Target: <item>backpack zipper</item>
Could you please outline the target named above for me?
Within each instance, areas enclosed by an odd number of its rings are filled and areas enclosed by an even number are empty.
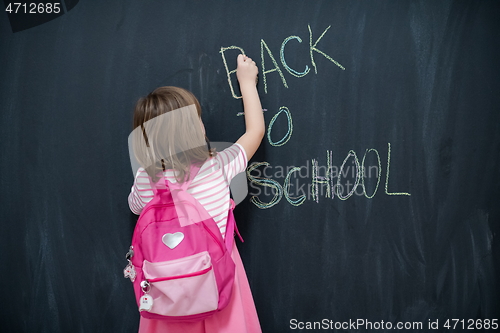
[[[186,274],[169,277],[158,278],[150,279],[146,280],[149,282],[158,282],[170,280],[177,279],[192,277],[199,276],[205,274],[211,270],[213,266],[211,266],[207,268],[197,272]]]
[[[171,203],[169,204],[162,204],[152,205],[148,207],[147,208],[147,209],[142,212],[141,215],[145,214],[146,212],[155,207],[163,207],[170,206],[174,206],[176,205]]]
[[[203,225],[206,231],[210,234],[213,239],[217,244],[220,248],[223,254],[225,252],[224,249],[223,245],[220,243],[216,237],[212,232],[205,224],[204,222],[201,222]]]

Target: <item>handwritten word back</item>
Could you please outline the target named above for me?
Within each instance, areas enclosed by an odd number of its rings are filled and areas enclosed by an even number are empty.
[[[262,76],[264,85],[264,90],[267,95],[268,90],[267,87],[267,75],[274,72],[278,74],[285,88],[289,88],[285,77],[275,57],[264,39],[261,39],[260,44],[261,70],[260,72]],[[317,65],[314,58],[315,52],[323,56],[343,70],[346,70],[342,65],[327,54],[319,49],[317,45],[324,36],[331,26],[327,27],[316,41],[313,44],[313,35],[310,25],[308,25],[309,37],[309,49],[310,61],[317,75]],[[285,54],[285,48],[288,42],[295,40],[299,43],[302,43],[302,39],[298,36],[294,36],[293,35],[285,38],[280,47],[280,58],[282,66],[287,72],[296,77],[302,77],[306,75],[310,72],[310,68],[306,64],[304,71],[300,72],[292,68],[287,64]],[[244,48],[235,45],[227,47],[221,47],[220,51],[226,72],[228,82],[232,96],[237,99],[242,97],[236,95],[231,79],[231,75],[235,73],[237,69],[229,70],[225,54],[228,50],[238,50],[240,53],[245,54]],[[266,63],[266,55],[270,60],[272,64]]]

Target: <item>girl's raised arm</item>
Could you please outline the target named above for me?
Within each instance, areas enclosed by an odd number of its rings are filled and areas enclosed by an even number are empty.
[[[237,58],[237,70],[236,75],[239,83],[243,101],[246,131],[237,141],[244,149],[249,161],[260,145],[265,132],[265,126],[262,107],[256,86],[258,69],[254,61],[245,55],[240,54]]]

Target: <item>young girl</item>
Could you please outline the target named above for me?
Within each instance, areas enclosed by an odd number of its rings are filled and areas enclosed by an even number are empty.
[[[138,101],[134,114],[134,128],[141,127],[144,132],[146,122],[163,115],[169,116],[169,129],[149,137],[148,147],[155,147],[155,141],[175,140],[170,135],[177,132],[175,153],[146,168],[139,168],[128,200],[130,208],[135,214],[140,214],[143,208],[154,196],[149,179],[157,180],[156,174],[161,175],[173,183],[182,182],[189,177],[191,163],[201,167],[187,190],[192,196],[200,202],[218,225],[222,235],[225,235],[227,216],[230,205],[229,183],[236,174],[245,171],[248,161],[259,147],[265,131],[262,109],[256,86],[258,69],[253,59],[241,54],[237,58],[237,76],[243,101],[246,131],[232,146],[218,153],[211,152],[206,145],[201,150],[198,144],[190,142],[195,137],[205,138],[205,130],[201,118],[201,109],[198,101],[191,93],[181,88],[173,87],[161,87]],[[140,318],[139,333],[162,332],[250,333],[261,332],[260,326],[247,278],[240,256],[235,245],[233,245],[232,258],[236,266],[235,279],[231,298],[227,307],[203,321],[184,323],[170,323],[166,321]],[[187,107],[193,108],[193,104],[196,109],[199,122],[187,127],[184,117],[188,112]],[[177,118],[177,124],[171,124]],[[184,113],[179,116],[179,109]],[[153,150],[153,155],[157,156]]]

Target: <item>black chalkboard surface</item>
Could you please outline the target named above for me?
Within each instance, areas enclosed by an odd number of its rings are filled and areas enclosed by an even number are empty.
[[[0,149],[1,153],[0,178],[1,323],[1,332],[136,332],[139,318],[130,282],[122,277],[125,259],[136,217],[128,210],[127,197],[133,181],[127,143],[135,100],[162,85],[177,85],[193,91],[202,105],[204,123],[211,141],[235,141],[244,131],[243,111],[234,71],[239,51],[253,57],[260,69],[258,86],[268,128],[265,139],[246,170],[250,194],[236,209],[236,217],[245,242],[238,244],[254,296],[263,332],[320,331],[358,332],[421,331],[493,331],[500,323],[499,290],[500,106],[500,3],[496,1],[181,1],[69,1],[63,15],[15,33],[8,13],[0,14]]]

